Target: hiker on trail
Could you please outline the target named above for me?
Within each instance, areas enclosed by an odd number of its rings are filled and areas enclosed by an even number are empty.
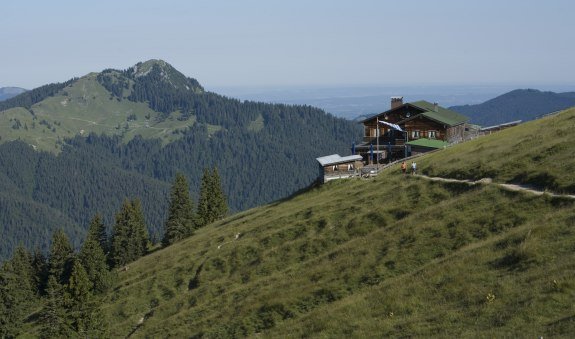
[[[412,171],[412,175],[415,175],[416,174],[417,166],[415,162],[412,162],[411,167]]]
[[[403,173],[404,176],[406,173],[407,166],[405,161],[403,161],[401,165],[401,169]]]

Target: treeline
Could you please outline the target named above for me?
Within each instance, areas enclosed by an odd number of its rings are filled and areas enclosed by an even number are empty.
[[[101,217],[97,214],[90,223],[86,237],[79,251],[75,252],[66,233],[60,228],[53,235],[48,256],[44,256],[43,252],[37,249],[32,253],[22,246],[17,247],[11,259],[4,263],[0,271],[0,337],[9,338],[21,335],[26,318],[36,318],[41,327],[40,336],[44,338],[65,337],[107,337],[106,319],[99,309],[100,296],[113,285],[118,270],[128,270],[126,265],[149,253],[152,247],[140,201],[126,199],[115,217],[115,222],[109,237]],[[192,234],[197,229],[225,216],[227,212],[226,199],[221,187],[218,171],[214,168],[210,171],[206,169],[203,174],[201,197],[196,208],[190,196],[188,183],[184,175],[178,172],[172,186],[168,216],[164,224],[164,238],[161,244],[168,246]]]
[[[77,80],[77,78],[74,78],[62,83],[54,83],[42,86],[29,91],[23,93],[11,98],[4,101],[0,101],[0,112],[11,108],[19,107],[23,107],[30,110],[33,105],[49,97],[53,96],[60,91]]]

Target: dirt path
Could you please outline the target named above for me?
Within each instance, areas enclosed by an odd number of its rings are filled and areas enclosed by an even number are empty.
[[[433,181],[466,183],[470,185],[485,184],[496,185],[504,189],[511,191],[521,191],[536,195],[543,195],[545,194],[554,197],[560,197],[564,198],[575,199],[575,195],[563,194],[559,194],[551,192],[538,190],[528,186],[514,184],[510,184],[498,183],[494,182],[489,178],[484,178],[476,181],[468,180],[462,180],[449,178],[435,177],[431,177],[419,174],[418,173],[417,177]]]

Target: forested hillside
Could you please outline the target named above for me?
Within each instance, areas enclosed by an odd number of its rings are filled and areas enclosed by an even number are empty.
[[[361,137],[361,129],[357,124],[336,118],[314,107],[243,102],[205,91],[197,81],[186,77],[164,62],[151,60],[124,71],[108,70],[60,84],[54,84],[30,91],[3,103],[0,119],[6,119],[12,127],[1,130],[0,161],[0,202],[2,235],[0,259],[8,257],[17,243],[22,242],[29,248],[47,248],[49,238],[44,234],[62,226],[77,246],[93,213],[100,213],[108,226],[125,197],[141,199],[148,228],[154,240],[161,239],[161,226],[165,218],[169,183],[179,170],[187,176],[196,202],[202,173],[205,168],[218,168],[231,211],[239,211],[286,197],[310,184],[317,175],[316,157],[333,153],[348,154],[352,142]],[[20,141],[7,142],[6,133]],[[12,114],[21,118],[8,118]]]
[[[480,104],[474,105],[454,106],[449,108],[470,117],[472,123],[484,126],[489,126],[517,120],[528,121],[545,114],[575,106],[575,92],[558,93],[550,92],[545,92],[533,89],[517,89]]]

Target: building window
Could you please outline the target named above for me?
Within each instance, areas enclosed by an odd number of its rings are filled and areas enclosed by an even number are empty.
[[[432,139],[436,139],[437,137],[437,131],[433,130],[429,130],[431,131],[428,131],[428,138]]]
[[[412,139],[416,139],[420,138],[420,131],[418,130],[413,130],[411,134]]]

